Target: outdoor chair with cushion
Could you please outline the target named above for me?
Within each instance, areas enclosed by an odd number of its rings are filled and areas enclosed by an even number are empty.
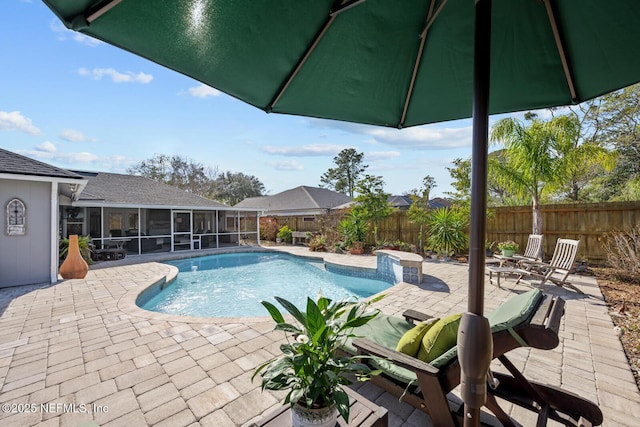
[[[404,313],[404,318],[380,314],[367,324],[354,330],[356,337],[345,345],[344,351],[352,354],[361,353],[386,359],[371,362],[384,373],[373,377],[371,381],[409,404],[426,412],[431,417],[433,425],[446,427],[461,426],[463,422],[462,406],[456,410],[450,407],[447,395],[460,384],[460,370],[456,343],[458,315],[449,316],[441,320],[410,310]],[[559,343],[558,332],[564,311],[564,299],[543,295],[540,290],[535,289],[511,298],[487,316],[491,326],[493,341],[493,359],[497,358],[509,373],[495,373],[488,375],[489,386],[485,405],[505,427],[513,427],[517,425],[499,405],[497,398],[501,398],[527,409],[538,413],[538,426],[546,425],[548,418],[569,426],[598,425],[602,423],[602,414],[599,408],[589,401],[559,388],[530,381],[507,359],[506,353],[516,348],[525,346],[548,350],[556,347]],[[414,321],[422,322],[415,326]]]
[[[574,266],[580,241],[569,239],[558,239],[556,245],[551,261],[549,263],[533,261],[525,261],[521,262],[521,268],[518,269],[519,277],[516,284],[525,276],[530,276],[534,278],[541,279],[540,285],[543,285],[548,279],[559,286],[568,286],[583,295],[582,291],[567,281],[569,275]]]

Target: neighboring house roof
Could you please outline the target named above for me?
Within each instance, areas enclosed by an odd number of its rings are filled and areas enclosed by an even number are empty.
[[[441,208],[446,207],[451,207],[452,203],[449,199],[442,198],[437,197],[430,200],[429,201],[429,207],[433,209]]]
[[[412,203],[412,201],[410,197],[405,195],[392,195],[388,197],[388,202],[392,207],[402,209],[408,209],[409,207]]]
[[[229,206],[185,191],[181,189],[140,176],[99,172],[74,171],[89,180],[78,201],[73,205],[96,206],[109,206],[124,205],[140,207],[151,207],[156,206],[180,208],[206,207],[211,208],[221,208],[232,209]]]
[[[305,186],[301,186],[270,196],[256,197],[245,199],[233,207],[244,208],[251,208],[264,210],[268,213],[324,213],[328,210],[352,201],[348,196],[328,189]]]
[[[0,173],[29,176],[37,176],[83,180],[84,178],[76,173],[47,164],[0,148]]]

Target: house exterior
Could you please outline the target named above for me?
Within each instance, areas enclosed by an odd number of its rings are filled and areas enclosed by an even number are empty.
[[[328,189],[306,186],[299,186],[274,195],[258,197],[248,198],[237,204],[233,207],[240,208],[250,208],[261,210],[265,216],[283,216],[287,217],[296,216],[308,217],[311,222],[317,215],[324,215],[345,204],[351,202],[351,198],[343,194]]]
[[[58,281],[59,243],[61,238],[74,234],[89,236],[97,249],[113,247],[128,255],[214,248],[229,245],[240,245],[243,240],[258,241],[258,219],[256,210],[231,207],[143,177],[101,172],[68,171],[0,148],[0,202],[2,207],[4,232],[0,235],[0,287],[40,283],[54,283]]]
[[[58,205],[61,198],[71,201],[76,199],[86,184],[86,180],[80,175],[17,154],[0,148],[0,203],[3,215],[2,225],[4,230],[0,235],[0,287],[57,281],[59,235],[58,214]]]
[[[76,200],[62,197],[60,203],[61,233],[64,238],[70,234],[89,235],[97,248],[116,244],[126,248],[126,255],[216,248],[228,244],[239,245],[242,239],[258,241],[257,214],[255,209],[233,208],[229,206],[141,176],[98,172],[74,171],[88,181],[86,187]]]

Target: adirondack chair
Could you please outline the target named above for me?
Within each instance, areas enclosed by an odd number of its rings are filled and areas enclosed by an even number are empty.
[[[564,302],[561,298],[544,295],[538,288],[511,298],[487,316],[491,326],[493,341],[493,358],[498,359],[509,373],[493,372],[485,405],[505,427],[514,427],[518,424],[501,408],[498,398],[508,401],[538,414],[538,426],[545,426],[548,420],[553,420],[567,426],[583,426],[600,425],[603,419],[602,413],[595,404],[572,393],[553,386],[530,381],[508,360],[507,353],[515,348],[526,346],[547,350],[555,348],[559,343],[558,333],[564,310]],[[464,414],[450,405],[447,395],[460,384],[460,367],[455,346],[434,360],[428,363],[417,358],[394,350],[403,335],[414,326],[413,321],[425,321],[431,317],[410,309],[403,313],[404,318],[380,314],[366,325],[354,329],[353,334],[357,337],[345,345],[344,351],[350,354],[366,354],[381,357],[380,361],[371,362],[384,373],[372,377],[371,381],[407,403],[429,414],[434,426],[449,427],[458,427],[463,424]]]
[[[569,239],[558,239],[556,245],[551,261],[549,263],[533,261],[522,261],[521,266],[518,270],[519,276],[516,283],[519,283],[523,277],[528,276],[541,279],[540,285],[544,284],[548,279],[559,286],[565,286],[573,289],[583,295],[582,291],[567,281],[568,276],[574,265],[580,241]]]

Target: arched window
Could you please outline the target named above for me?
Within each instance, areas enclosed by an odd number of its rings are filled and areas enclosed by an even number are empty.
[[[15,198],[8,202],[6,209],[7,226],[6,230],[8,235],[24,235],[26,230],[26,208],[24,203],[19,199]]]

